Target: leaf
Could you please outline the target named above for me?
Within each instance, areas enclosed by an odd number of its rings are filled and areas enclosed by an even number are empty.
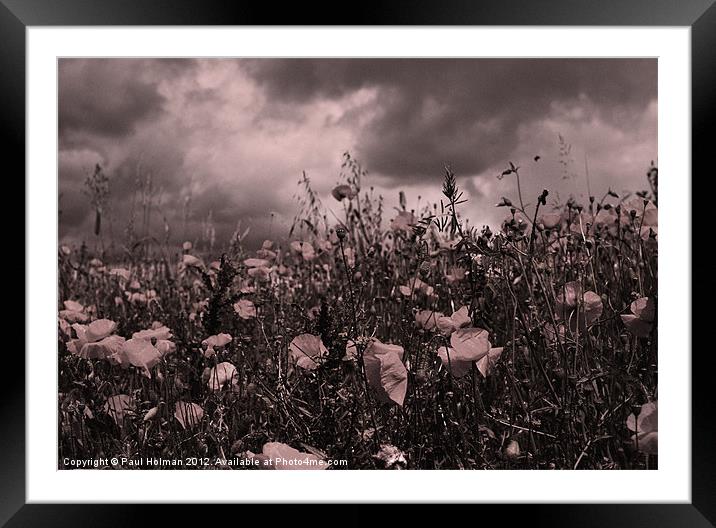
[[[328,356],[328,351],[319,337],[311,334],[301,334],[293,339],[289,346],[289,355],[290,365],[302,368],[308,370],[313,370],[317,368],[324,358]]]
[[[454,359],[461,361],[476,361],[487,355],[491,347],[489,340],[489,334],[486,330],[479,328],[464,328],[456,330],[452,335],[450,341],[451,346],[454,351]]]
[[[175,405],[175,411],[174,416],[184,429],[193,429],[199,425],[204,415],[204,410],[197,404],[188,402],[178,401]]]

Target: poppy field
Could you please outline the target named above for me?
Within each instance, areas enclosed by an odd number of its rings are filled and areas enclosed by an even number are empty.
[[[211,252],[193,240],[175,244],[145,241],[112,252],[61,245],[58,254],[58,468],[72,469],[78,460],[145,460],[180,461],[186,469],[232,469],[653,469],[657,467],[657,369],[658,244],[656,169],[652,165],[644,182],[648,190],[625,195],[609,190],[605,195],[558,203],[548,189],[537,196],[521,196],[519,167],[510,163],[499,177],[516,179],[519,195],[494,200],[506,219],[498,226],[476,228],[462,216],[465,199],[458,176],[448,168],[434,180],[443,189],[441,202],[411,210],[402,192],[398,208],[386,207],[382,198],[364,183],[366,175],[354,159],[346,155],[340,180],[330,195],[320,196],[304,175],[292,229],[253,248],[239,235]],[[132,469],[132,464],[106,463],[104,469]],[[341,214],[330,216],[322,203],[329,201]],[[141,469],[178,468],[168,462]]]

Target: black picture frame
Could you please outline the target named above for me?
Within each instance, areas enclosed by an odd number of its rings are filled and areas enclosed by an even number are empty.
[[[710,237],[709,199],[713,176],[710,156],[712,148],[707,133],[715,119],[713,96],[716,91],[716,7],[713,0],[553,0],[549,2],[525,0],[386,2],[367,1],[330,7],[319,4],[293,3],[278,7],[269,3],[185,0],[0,0],[0,91],[3,103],[0,115],[0,131],[6,184],[25,182],[17,175],[25,173],[25,31],[28,26],[141,25],[448,25],[690,26],[692,43],[692,174],[699,174],[699,194],[692,194],[692,279],[708,288],[694,297],[691,308],[693,330],[708,328],[709,309],[698,310],[699,297],[713,295],[713,266],[708,257],[708,239],[697,238],[697,227],[703,237]],[[665,351],[679,361],[692,352],[692,504],[671,505],[666,504],[510,505],[507,519],[512,523],[591,526],[716,526],[716,458],[711,383],[714,361],[711,346],[699,347],[685,341],[682,351]],[[0,526],[16,527],[35,526],[125,526],[149,519],[146,505],[25,505],[25,359],[19,351],[5,350],[2,366],[7,373],[1,384],[0,433]],[[353,506],[352,512],[324,522],[370,523],[374,518],[369,506]],[[17,213],[10,213],[8,229],[17,233]],[[420,508],[413,508],[400,522],[409,522],[411,515],[422,515]],[[217,518],[203,522],[217,522],[225,508],[212,507]],[[186,507],[172,509],[186,519]],[[18,192],[28,200],[23,185]],[[692,178],[687,174],[666,177]],[[484,509],[479,517],[486,520]],[[25,275],[26,284],[33,277]]]

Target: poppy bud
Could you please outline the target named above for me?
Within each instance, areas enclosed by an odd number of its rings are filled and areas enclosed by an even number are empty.
[[[428,261],[424,261],[420,264],[419,271],[420,273],[423,278],[427,277],[430,273],[431,269],[430,268],[430,264]]]
[[[336,236],[337,236],[339,240],[344,240],[346,237],[347,232],[346,231],[342,226],[340,226],[336,228]]]

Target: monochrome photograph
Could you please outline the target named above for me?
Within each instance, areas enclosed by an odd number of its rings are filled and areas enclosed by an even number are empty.
[[[57,409],[57,470],[658,470],[658,107],[657,58],[253,58],[58,58]]]

